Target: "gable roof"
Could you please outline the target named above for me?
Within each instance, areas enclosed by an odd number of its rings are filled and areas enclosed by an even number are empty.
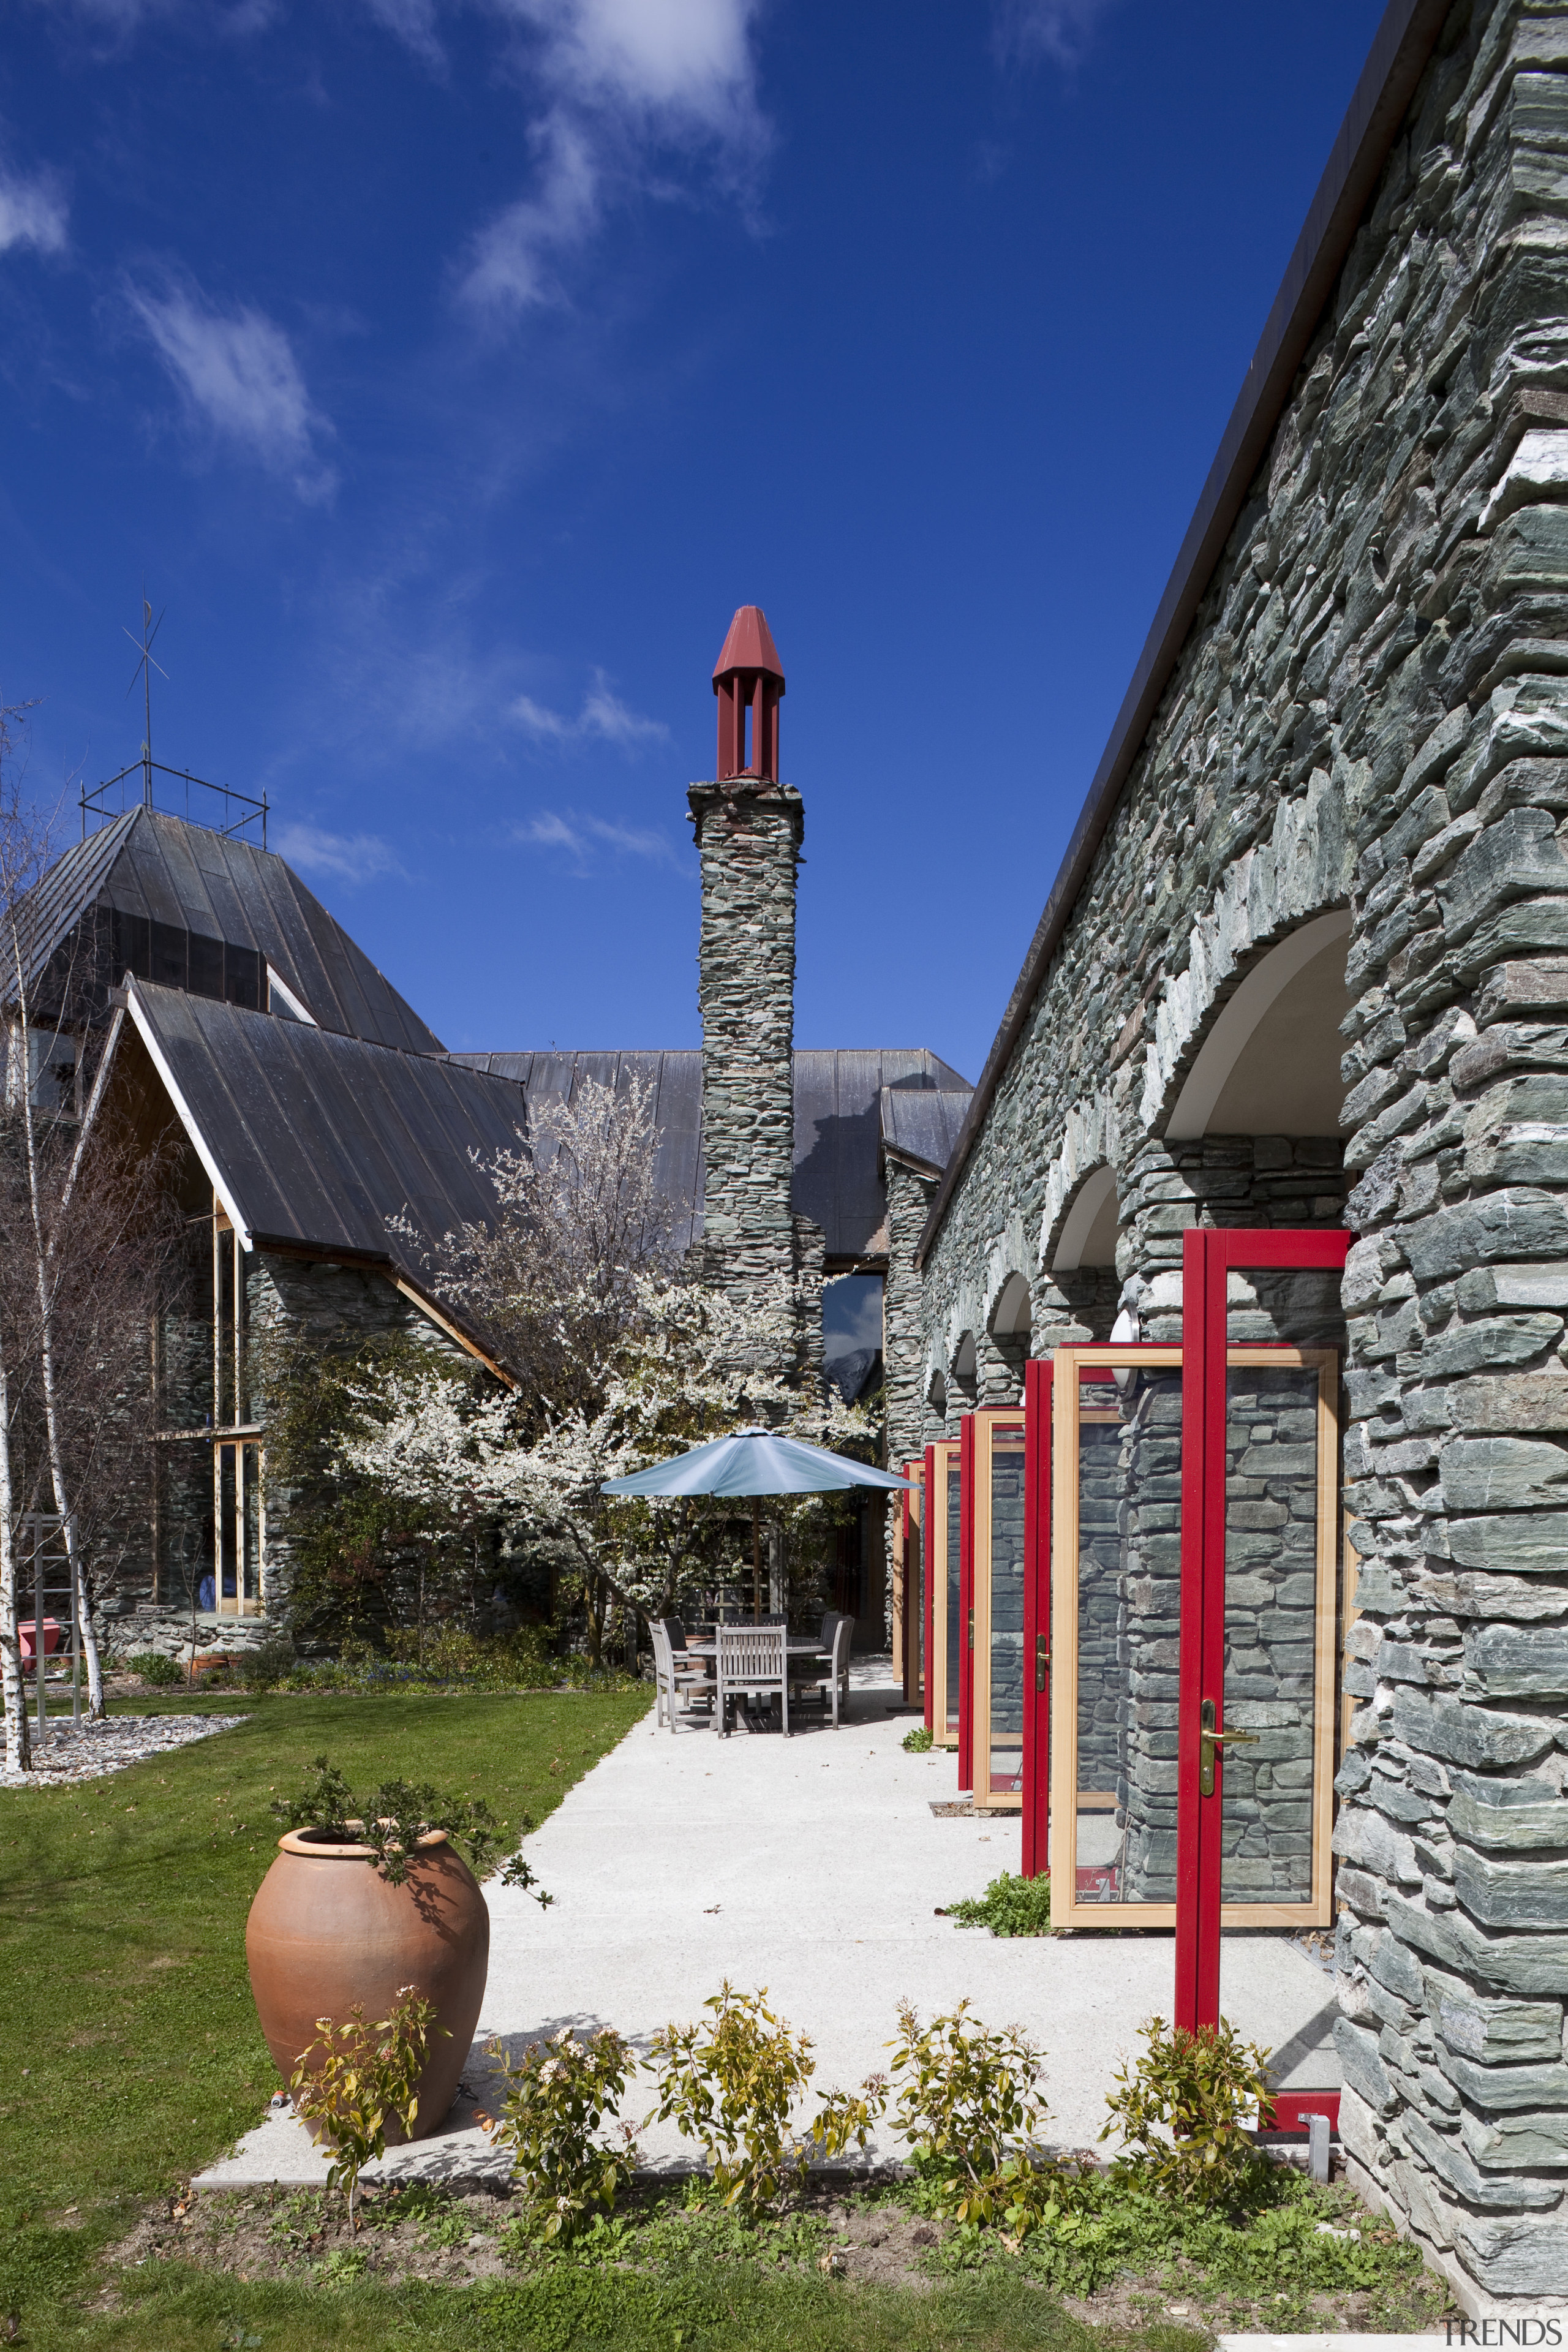
[[[881,1105],[890,1095],[903,1103],[938,1096],[953,1106],[945,1131],[956,1132],[969,1098],[968,1081],[928,1049],[798,1049],[794,1056],[795,1161],[792,1208],[823,1227],[828,1259],[852,1259],[885,1253],[886,1196],[879,1159],[882,1133]],[[658,1175],[660,1192],[679,1204],[682,1247],[702,1231],[703,1191],[700,1049],[691,1048],[623,1052],[530,1051],[459,1054],[452,1058],[521,1087],[529,1103],[567,1099],[587,1077],[620,1091],[637,1076],[653,1089],[653,1117],[661,1132]]]
[[[422,1055],[442,1052],[439,1040],[279,854],[160,811],[136,806],[66,851],[29,894],[25,916],[29,982],[36,984],[86,918],[97,912],[90,958],[98,978],[117,984],[128,968],[144,981],[171,967],[156,951],[183,939],[220,943],[263,959],[323,1030]]]
[[[440,1055],[416,1055],[134,979],[129,990],[128,1011],[190,1139],[246,1245],[268,1244],[383,1265],[426,1295],[437,1295],[422,1252],[459,1223],[488,1222],[495,1207],[492,1189],[477,1161],[517,1146],[524,1108],[516,1087]],[[416,1230],[412,1240],[389,1234],[386,1220],[404,1214]]]

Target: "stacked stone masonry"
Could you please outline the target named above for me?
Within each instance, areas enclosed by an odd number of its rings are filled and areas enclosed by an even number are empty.
[[[928,1425],[976,1392],[1017,1378],[988,1330],[1009,1276],[1029,1281],[1034,1349],[1103,1333],[1113,1303],[1151,1339],[1179,1331],[1181,1234],[1193,1223],[1349,1224],[1356,1235],[1343,1283],[1237,1286],[1233,1338],[1341,1339],[1345,1350],[1344,1502],[1360,1569],[1351,1643],[1358,1714],[1338,1787],[1342,2126],[1356,2183],[1411,2225],[1473,2299],[1568,2295],[1568,6],[1483,0],[1451,12],[922,1267],[918,1386]],[[1173,1106],[1226,1002],[1275,941],[1333,908],[1350,915],[1343,1116],[1337,1136],[1167,1138]],[[1065,1220],[1089,1178],[1114,1171],[1120,1225],[1114,1288],[1050,1271]],[[1251,1793],[1282,1811],[1294,1853],[1300,1801],[1295,1744]],[[1280,1628],[1263,1671],[1294,1688],[1299,1643]]]

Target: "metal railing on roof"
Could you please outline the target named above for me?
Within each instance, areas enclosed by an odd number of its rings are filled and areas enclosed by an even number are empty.
[[[105,822],[124,812],[127,803],[124,787],[133,775],[140,781],[140,803],[151,810],[158,806],[153,795],[153,776],[157,773],[184,786],[184,818],[228,837],[247,838],[246,828],[259,824],[259,846],[267,848],[267,822],[269,804],[265,795],[258,798],[154,761],[145,754],[103,782],[80,793],[83,840],[89,836],[90,816]],[[215,823],[191,813],[192,789],[222,798],[225,822]],[[228,822],[231,804],[237,804],[241,814]],[[119,805],[112,804],[108,796],[119,791]],[[182,814],[177,809],[164,808],[164,814]]]

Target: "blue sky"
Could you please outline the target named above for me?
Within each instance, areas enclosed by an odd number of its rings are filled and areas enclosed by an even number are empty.
[[[787,673],[782,762],[807,807],[796,1004],[801,1045],[926,1045],[976,1076],[1379,16],[1373,0],[1209,0],[1187,8],[1110,0],[8,0],[0,75],[0,695],[35,700],[28,772],[40,797],[69,796],[138,755],[141,709],[126,694],[142,584],[163,620],[153,728],[157,756],[273,801],[273,837],[451,1046],[694,1045],[697,888],[683,788],[715,765],[710,667],[735,605],[764,605]]]

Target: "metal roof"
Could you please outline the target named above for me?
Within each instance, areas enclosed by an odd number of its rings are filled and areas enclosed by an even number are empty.
[[[165,813],[138,805],[63,853],[26,901],[29,978],[34,981],[91,908],[114,914],[259,953],[324,1030],[418,1054],[439,1054],[441,1042],[279,855]]]
[[[1365,211],[1448,15],[1450,0],[1389,0],[1203,489],[973,1097],[969,1113],[914,1254],[920,1265],[934,1240],[1132,767],[1152,726],[1206,589],[1222,555]]]
[[[489,1222],[494,1192],[476,1160],[517,1146],[524,1109],[516,1087],[442,1056],[405,1054],[371,1042],[136,980],[130,988],[130,1013],[234,1222],[248,1239],[390,1263],[421,1288],[434,1289],[419,1247],[389,1235],[386,1219],[406,1213],[426,1245],[463,1222]]]
[[[851,1259],[885,1252],[886,1197],[880,1165],[881,1105],[889,1095],[910,1102],[934,1094],[955,1104],[950,1129],[956,1134],[970,1091],[963,1076],[927,1049],[801,1049],[795,1054],[795,1164],[792,1207],[823,1227],[829,1259]],[[458,1055],[453,1059],[516,1083],[531,1103],[570,1097],[585,1077],[620,1090],[636,1074],[654,1088],[653,1116],[661,1131],[659,1171],[660,1191],[683,1205],[682,1244],[700,1232],[702,1216],[701,1053],[692,1048],[634,1052],[497,1052]]]
[[[883,1150],[918,1165],[924,1172],[941,1174],[952,1154],[970,1103],[970,1092],[884,1089],[879,1101]]]

